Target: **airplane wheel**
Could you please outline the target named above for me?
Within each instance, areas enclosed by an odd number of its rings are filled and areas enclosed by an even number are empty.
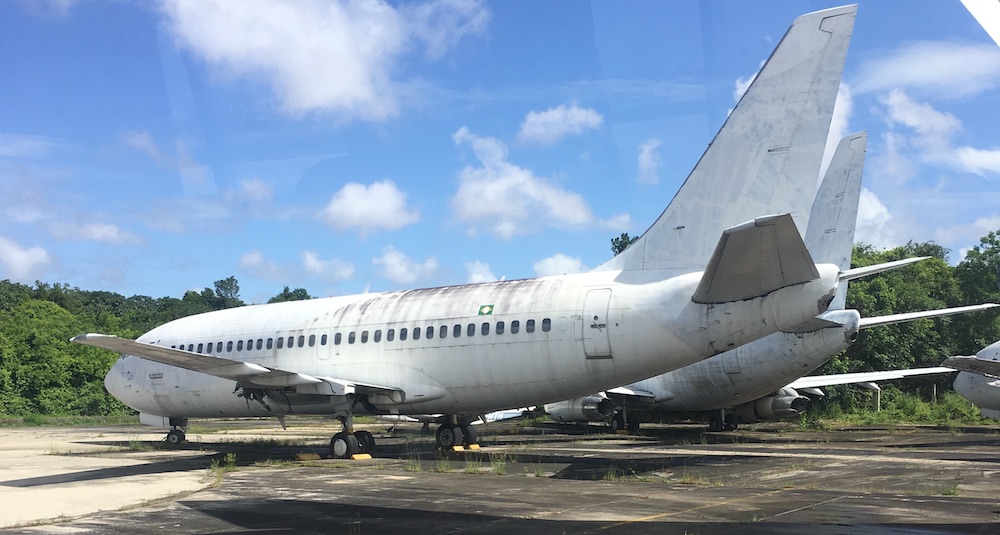
[[[168,432],[166,439],[169,444],[173,445],[177,445],[185,441],[186,437],[184,432],[180,430],[176,429]]]
[[[717,415],[710,416],[709,427],[708,431],[713,432],[719,432],[724,430],[724,425],[722,419]]]
[[[436,440],[438,447],[445,449],[449,449],[457,445],[463,445],[464,441],[464,435],[460,427],[449,424],[443,424],[438,429],[436,436]]]
[[[627,427],[629,434],[637,434],[640,429],[640,421],[636,418],[632,418],[627,422]]]
[[[364,453],[373,454],[376,446],[375,440],[372,434],[367,431],[356,431],[354,434],[359,444],[359,453]]]
[[[459,429],[464,435],[464,445],[467,446],[478,443],[478,438],[476,430],[470,425],[466,424],[467,425],[461,425]]]
[[[330,446],[332,458],[349,458],[360,451],[359,442],[355,435],[344,432],[339,432],[332,437]]]
[[[625,424],[624,415],[622,412],[616,412],[612,417],[609,423],[609,428],[612,433],[616,433],[620,430],[625,428]]]

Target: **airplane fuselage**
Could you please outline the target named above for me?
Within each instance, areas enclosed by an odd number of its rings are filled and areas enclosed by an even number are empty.
[[[820,265],[820,279],[780,289],[762,297],[722,304],[704,305],[691,301],[702,273],[604,272],[251,306],[200,314],[172,321],[143,335],[138,341],[313,375],[399,388],[401,397],[373,396],[364,401],[368,412],[474,414],[568,398],[664,373],[797,324],[824,311],[836,286],[837,267]],[[126,355],[116,363],[106,378],[107,389],[129,406],[143,413],[173,417],[204,417],[308,413],[338,415],[350,409],[341,398],[274,387],[262,396],[238,396],[239,386],[234,381]]]

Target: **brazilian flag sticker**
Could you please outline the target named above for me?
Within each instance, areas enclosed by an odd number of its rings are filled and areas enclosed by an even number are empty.
[[[494,309],[494,305],[490,304],[486,304],[488,305],[483,305],[479,307],[478,314],[479,316],[488,315],[492,315]]]

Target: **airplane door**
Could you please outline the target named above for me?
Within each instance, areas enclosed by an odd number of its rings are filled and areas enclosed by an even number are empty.
[[[583,342],[584,351],[587,358],[612,358],[608,327],[608,312],[611,293],[610,289],[590,290],[586,295],[584,305],[581,337]]]

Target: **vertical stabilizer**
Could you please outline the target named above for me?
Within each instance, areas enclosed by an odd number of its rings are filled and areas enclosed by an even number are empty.
[[[726,229],[763,215],[790,212],[802,229],[812,201],[856,12],[856,6],[846,6],[807,14],[796,19],[664,212],[636,243],[595,270],[705,269],[718,237]]]
[[[836,264],[842,272],[850,268],[856,225],[867,140],[867,132],[859,132],[843,138],[838,145],[813,203],[804,241],[816,263]],[[839,285],[836,296],[830,306],[830,310],[843,310],[846,305],[847,281]]]

